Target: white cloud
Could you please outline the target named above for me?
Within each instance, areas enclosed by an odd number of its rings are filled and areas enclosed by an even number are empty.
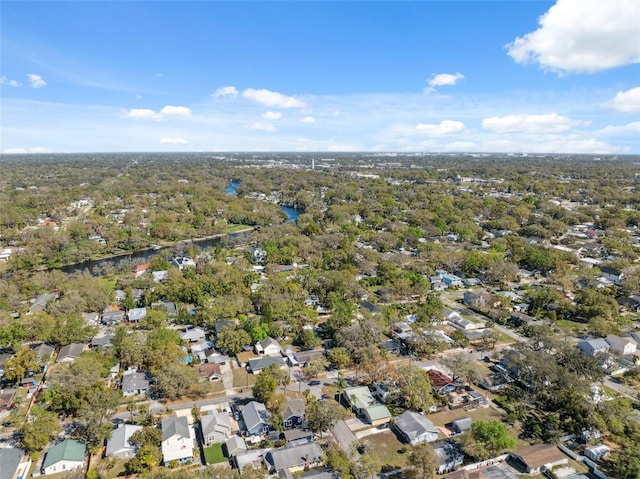
[[[434,91],[437,87],[444,86],[452,86],[456,84],[460,80],[464,78],[464,75],[458,72],[454,74],[443,73],[439,74],[435,74],[428,84],[429,85],[427,89],[424,90],[427,92]]]
[[[307,107],[305,103],[291,96],[286,96],[281,93],[272,91],[265,89],[257,89],[249,88],[243,91],[242,96],[268,107],[287,108],[302,108]]]
[[[227,86],[223,87],[220,87],[211,95],[215,98],[219,97],[226,98],[235,98],[238,96],[239,92],[236,88],[235,86]]]
[[[638,29],[640,14],[640,3],[636,0],[559,0],[539,20],[540,27],[535,31],[518,38],[506,46],[509,55],[518,63],[536,62],[545,69],[562,73],[576,72],[591,73],[640,62],[640,43],[638,39]]]
[[[188,143],[185,139],[181,138],[162,137],[164,138],[160,138],[159,143],[165,145],[184,145]]]
[[[34,154],[49,153],[53,153],[53,150],[41,147],[32,147],[28,148],[12,148],[6,149],[1,152],[4,154]]]
[[[606,106],[619,112],[628,113],[640,113],[640,87],[636,87],[626,91],[620,91],[613,99],[606,103]]]
[[[272,132],[276,131],[276,127],[273,124],[269,123],[253,123],[248,125],[250,129],[258,130],[263,131]]]
[[[189,108],[182,106],[177,106],[167,105],[160,110],[160,114],[168,116],[188,117],[191,116],[192,112]]]
[[[124,114],[124,118],[128,118],[136,120],[164,121],[169,117],[180,117],[184,118],[192,116],[192,109],[182,106],[167,105],[158,112],[151,109],[132,109]]]
[[[300,120],[302,123],[311,124],[316,122],[315,118],[310,116],[308,116],[303,118]]]
[[[11,80],[9,79],[5,76],[1,76],[0,79],[0,84],[9,86],[14,87],[19,87],[23,85],[19,82],[15,80]]]
[[[359,145],[349,144],[337,144],[336,143],[328,145],[327,150],[329,152],[355,152],[364,151],[363,147]]]
[[[444,120],[438,124],[430,124],[420,123],[414,128],[418,133],[427,135],[428,136],[441,136],[459,133],[464,131],[465,127],[463,122],[451,120]]]
[[[40,75],[30,73],[26,75],[30,83],[30,86],[35,89],[43,87],[47,85],[47,84]]]
[[[163,115],[150,109],[130,109],[124,116],[125,118],[129,118],[137,120],[145,120],[160,121],[164,120]]]
[[[282,116],[283,115],[279,112],[266,111],[262,116],[264,118],[269,120],[273,120],[280,119]]]
[[[616,137],[623,136],[628,136],[634,138],[640,137],[640,122],[632,122],[625,125],[613,126],[615,125],[610,125],[598,131],[598,133],[604,136]]]
[[[553,132],[559,132],[568,130],[573,126],[581,125],[581,122],[572,120],[559,114],[555,113],[534,115],[528,114],[516,114],[499,117],[493,117],[482,119],[482,127],[499,133],[522,132],[534,133]]]

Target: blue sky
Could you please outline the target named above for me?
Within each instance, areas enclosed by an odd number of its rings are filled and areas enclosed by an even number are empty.
[[[376,1],[92,2],[38,2],[3,0],[0,5],[0,151],[7,153],[167,151],[308,151],[547,152],[613,154],[640,153],[640,3],[635,0],[479,1]]]

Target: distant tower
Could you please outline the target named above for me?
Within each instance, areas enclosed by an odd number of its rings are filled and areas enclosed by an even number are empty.
[[[312,170],[315,170],[315,157],[312,157]]]

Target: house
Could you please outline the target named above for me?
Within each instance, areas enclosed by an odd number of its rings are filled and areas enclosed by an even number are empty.
[[[121,383],[122,395],[125,397],[133,396],[138,394],[143,395],[148,392],[150,383],[145,373],[137,372],[137,369],[129,369],[123,373]]]
[[[594,461],[598,461],[602,459],[608,455],[610,451],[609,447],[601,443],[596,445],[585,448],[584,453],[585,456]]]
[[[258,374],[265,368],[274,364],[282,368],[285,367],[285,363],[282,357],[263,357],[259,358],[252,358],[248,360],[248,368],[252,374]]]
[[[164,466],[166,467],[173,463],[177,463],[181,465],[191,463],[194,455],[194,437],[191,426],[189,426],[187,417],[183,416],[179,417],[171,417],[163,420],[161,424],[162,432],[162,437],[161,448]]]
[[[304,400],[300,399],[296,399],[288,398],[285,407],[284,411],[282,415],[283,421],[283,427],[286,429],[292,428],[301,425],[304,420],[305,412],[305,404]]]
[[[116,336],[113,334],[99,334],[98,336],[94,336],[91,340],[90,345],[89,343],[89,348],[99,348],[104,349],[108,348],[113,347],[113,340]]]
[[[362,386],[360,387],[352,387],[344,389],[342,393],[342,398],[351,408],[357,415],[362,417],[368,422],[373,425],[379,425],[390,421],[391,415],[387,407],[376,401],[373,397],[368,387]]]
[[[260,470],[264,463],[264,456],[273,448],[263,448],[259,449],[250,450],[240,453],[236,454],[234,461],[237,468],[242,474],[244,468],[249,467]]]
[[[472,419],[468,417],[463,417],[465,418],[460,418],[452,421],[451,425],[451,429],[458,433],[462,433],[467,431],[472,428]]]
[[[623,355],[633,355],[636,351],[636,343],[630,338],[626,338],[615,335],[609,335],[604,339],[609,346],[609,351],[617,353]]]
[[[42,311],[46,309],[47,304],[55,298],[55,295],[47,293],[37,296],[29,309],[28,314],[32,314],[38,311]]]
[[[596,339],[592,339],[578,342],[577,347],[583,352],[589,356],[593,357],[597,354],[603,353],[607,353],[610,347],[608,343],[603,339],[599,338],[594,338]]]
[[[440,475],[455,469],[463,463],[464,455],[456,444],[451,442],[439,442],[432,445],[438,461],[437,472]]]
[[[0,389],[0,411],[10,410],[14,405],[15,398],[16,394],[16,389]]]
[[[501,373],[492,373],[483,377],[479,384],[483,388],[491,392],[495,392],[505,388],[513,381],[508,375]]]
[[[180,339],[187,342],[198,342],[204,340],[206,336],[206,332],[200,327],[196,327],[187,330],[181,333],[180,334]]]
[[[111,456],[126,459],[133,457],[136,453],[137,449],[136,446],[130,443],[131,436],[137,431],[142,430],[142,426],[128,424],[124,424],[113,431],[110,438],[107,442],[105,456],[110,457]]]
[[[547,469],[551,469],[555,466],[568,463],[568,458],[560,450],[556,445],[541,443],[523,448],[509,454],[511,459],[524,469],[525,472],[532,475],[538,474]]]
[[[123,321],[125,317],[125,312],[121,310],[117,310],[115,311],[108,311],[103,313],[101,322],[105,325],[113,325],[119,323]]]
[[[479,309],[482,308],[495,308],[499,307],[502,303],[500,298],[483,290],[481,291],[466,291],[463,295],[463,300],[465,304],[470,306],[470,307]]]
[[[45,343],[41,343],[36,345],[32,345],[31,348],[37,354],[39,358],[42,363],[46,363],[51,357],[54,351],[53,347],[48,345]]]
[[[254,262],[258,264],[262,264],[266,261],[267,255],[267,254],[266,250],[260,247],[254,247],[251,251],[251,255]]]
[[[442,280],[447,286],[452,288],[459,287],[463,286],[462,278],[458,277],[457,275],[451,274],[444,274],[446,275],[442,276]]]
[[[137,322],[146,317],[147,313],[147,311],[146,307],[142,307],[140,308],[133,308],[129,310],[128,314],[128,318],[130,322]]]
[[[152,271],[153,281],[156,283],[161,283],[167,280],[169,276],[168,272],[167,270],[164,270],[160,271]]]
[[[140,276],[148,271],[150,267],[150,263],[146,263],[144,264],[138,265],[133,269],[133,273],[136,278]]]
[[[514,325],[518,327],[522,326],[543,325],[544,323],[543,321],[518,311],[513,311],[510,316],[510,320]]]
[[[440,371],[436,369],[430,369],[426,371],[433,388],[434,392],[441,394],[445,394],[454,391],[460,386],[454,382],[452,378]]]
[[[317,442],[312,442],[291,447],[287,447],[271,450],[264,455],[264,461],[267,468],[270,473],[276,473],[280,471],[288,471],[291,473],[319,465],[323,462],[324,458],[323,451]]]
[[[200,381],[218,381],[222,379],[221,368],[219,364],[211,363],[202,363],[195,366],[195,368],[199,375]]]
[[[493,465],[482,469],[471,470],[463,468],[445,475],[442,479],[519,479],[509,468],[504,466]],[[564,479],[579,479],[572,476],[569,478]],[[585,479],[587,479],[585,475]]]
[[[275,339],[268,337],[261,341],[257,342],[254,347],[255,353],[267,356],[280,355],[281,348],[279,343]]]
[[[46,475],[71,471],[82,468],[84,464],[86,445],[85,441],[67,439],[51,447],[47,452],[41,467],[41,474]]]
[[[162,309],[166,311],[168,316],[172,317],[177,315],[177,307],[175,303],[174,302],[164,301],[160,301],[156,303],[151,304],[154,309]]]
[[[216,443],[224,443],[231,435],[231,428],[230,417],[228,413],[224,412],[220,413],[210,414],[202,416],[200,420],[201,426],[201,432],[204,446],[209,446]]]
[[[177,267],[181,271],[186,268],[191,267],[195,267],[196,265],[195,261],[189,257],[188,256],[184,256],[182,257],[176,257],[171,260],[172,265]]]
[[[23,450],[12,447],[2,447],[0,450],[0,479],[9,479],[24,478],[26,477],[31,465],[31,460],[27,459],[23,461],[25,454]]]
[[[81,314],[87,326],[97,326],[99,322],[100,318],[100,314],[97,312],[83,312]]]
[[[84,344],[80,343],[72,343],[62,347],[59,352],[56,363],[67,362],[72,362],[79,357],[84,349]]]
[[[300,351],[287,356],[288,361],[291,366],[295,365],[302,366],[306,366],[313,361],[324,357],[324,352],[321,350],[315,350],[313,349],[311,350]]]
[[[251,401],[241,409],[241,416],[244,422],[245,428],[249,435],[258,435],[266,433],[269,429],[268,419],[270,415],[263,404],[255,401]]]
[[[372,314],[374,315],[380,312],[380,308],[376,305],[373,303],[369,301],[363,301],[360,305],[360,309],[363,309],[368,311]]]
[[[288,429],[283,432],[282,435],[287,444],[293,445],[302,444],[309,442],[313,442],[314,438],[314,433],[310,430],[304,430],[295,428],[293,429]]]
[[[600,269],[603,277],[608,280],[611,281],[618,286],[622,286],[625,276],[623,272],[617,269],[605,266],[601,266]]]
[[[420,443],[437,441],[438,437],[438,430],[429,419],[414,411],[408,410],[395,418],[393,422],[393,427],[403,439],[406,442],[413,446]]]
[[[236,435],[232,435],[226,440],[225,444],[227,452],[228,457],[233,457],[236,455],[247,451],[247,447],[244,440],[241,436]]]

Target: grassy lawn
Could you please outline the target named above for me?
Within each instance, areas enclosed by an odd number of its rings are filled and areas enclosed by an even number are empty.
[[[489,407],[487,408],[480,408],[470,411],[466,411],[462,408],[448,411],[444,411],[428,415],[427,417],[435,426],[442,427],[454,420],[465,417],[470,417],[473,422],[480,421],[489,421],[497,419],[501,419],[500,413],[493,408]]]
[[[214,464],[228,461],[226,460],[228,459],[224,456],[222,448],[222,444],[212,444],[214,445],[204,448],[204,453],[207,464]]]
[[[127,461],[124,459],[118,459],[113,461],[113,463],[106,473],[105,478],[108,479],[114,479],[119,476],[125,472],[125,465]]]
[[[384,471],[385,470],[394,469],[399,467],[403,467],[407,465],[407,453],[404,452],[406,447],[397,437],[392,431],[389,430],[364,437],[360,441],[367,451],[377,457]]]
[[[579,332],[585,329],[587,325],[585,323],[572,321],[565,319],[557,320],[556,323],[560,328],[564,329],[569,330],[575,333]]]
[[[233,374],[233,388],[250,388],[255,384],[256,378],[253,374],[249,374],[244,368],[238,368],[234,367],[232,370]]]
[[[223,382],[221,380],[217,381],[209,381],[207,384],[207,393],[217,393],[222,392],[225,390]]]

